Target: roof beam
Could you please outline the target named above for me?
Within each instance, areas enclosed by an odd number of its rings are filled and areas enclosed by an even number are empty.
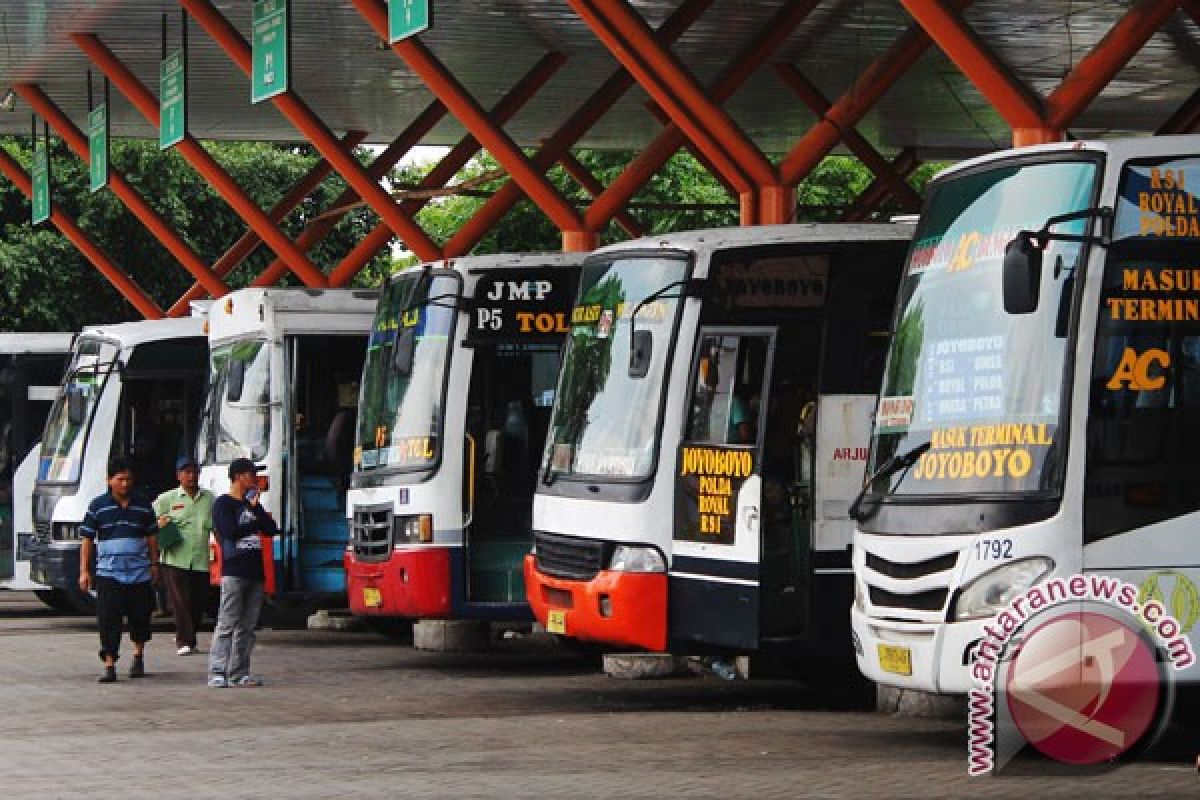
[[[175,232],[118,170],[110,168],[109,186],[126,207],[189,273],[211,294],[218,297],[228,292],[229,288],[180,235]],[[40,87],[33,84],[13,84],[13,90],[33,108],[63,139],[71,150],[86,164],[90,164],[90,149],[88,139],[83,133]]]
[[[925,53],[933,42],[919,25],[914,25],[887,50],[868,66],[849,89],[831,106],[829,111],[800,139],[779,165],[779,169],[785,184],[794,185],[808,175],[837,144],[841,138],[841,131],[854,127],[863,117]],[[968,6],[971,0],[955,0],[955,7],[959,10]]]
[[[710,86],[707,90],[714,102],[722,103],[728,100],[786,41],[817,4],[816,0],[803,0],[786,4],[767,24],[763,29],[733,60],[726,69]],[[678,126],[671,124],[639,154],[587,210],[586,218],[589,229],[598,230],[646,184],[688,140]]]
[[[544,172],[562,158],[625,94],[636,82],[624,68],[618,68],[559,127],[543,144],[533,158],[533,163]],[[510,179],[488,200],[446,244],[444,249],[448,256],[462,255],[471,251],[488,231],[503,218],[522,197],[521,186]],[[676,41],[716,0],[686,0],[662,24],[655,35],[667,44]]]
[[[161,319],[165,315],[157,303],[103,252],[77,224],[71,216],[52,203],[51,210],[51,221],[59,230],[109,281],[134,308],[147,319]],[[32,199],[33,191],[32,182],[28,175],[6,150],[0,147],[0,169],[26,197]]]
[[[882,179],[876,178],[843,213],[840,222],[855,222],[862,221],[881,204],[890,194],[886,185]],[[896,174],[905,179],[912,174],[920,163],[913,148],[907,148],[900,151],[890,164],[891,170]]]
[[[285,259],[289,267],[308,287],[327,287],[327,280],[321,272],[244,192],[233,179],[199,143],[188,133],[176,149],[195,168],[272,250]],[[73,33],[71,39],[129,100],[150,124],[157,130],[160,124],[158,100],[100,39],[93,34]]]
[[[423,260],[435,260],[441,256],[441,250],[409,216],[403,213],[384,188],[369,176],[354,154],[341,146],[330,129],[303,101],[295,91],[288,89],[269,100],[323,156],[331,162],[342,177],[407,246]],[[179,0],[180,5],[188,12],[247,77],[251,77],[253,56],[251,46],[242,36],[208,0]]]
[[[1037,128],[1043,125],[1043,115],[1040,101],[987,46],[983,41],[966,23],[960,14],[937,0],[900,0],[909,13],[943,52],[976,87],[1013,128]]]
[[[583,220],[577,211],[533,165],[507,133],[490,119],[487,113],[426,46],[416,39],[392,43],[391,48],[424,82],[433,93],[500,164],[564,233],[584,230]],[[379,0],[350,0],[380,38],[387,38],[387,9]]]
[[[320,185],[334,169],[327,160],[321,158],[266,215],[272,222],[279,223]],[[248,230],[213,264],[213,271],[222,278],[230,273],[258,248],[262,241],[256,232]],[[205,296],[204,288],[197,282],[168,310],[168,315],[174,317],[185,316],[189,311],[190,303]],[[346,147],[357,147],[366,137],[366,132],[352,130],[343,137],[342,141]],[[281,271],[272,282],[277,281],[288,269],[283,265]]]
[[[903,178],[896,173],[883,155],[852,127],[842,131],[842,139],[850,151],[866,166],[897,200],[903,208],[919,212],[923,199]],[[818,88],[813,84],[792,64],[778,63],[773,66],[781,79],[819,118],[831,109],[831,104]]]

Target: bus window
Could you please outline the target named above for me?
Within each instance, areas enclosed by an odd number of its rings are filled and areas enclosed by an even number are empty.
[[[701,341],[692,400],[688,440],[694,443],[729,445],[753,445],[757,442],[758,424],[769,340],[765,335],[704,335]]]

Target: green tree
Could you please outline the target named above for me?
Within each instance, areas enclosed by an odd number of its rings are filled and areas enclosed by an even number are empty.
[[[0,185],[0,310],[5,330],[76,330],[85,325],[137,319],[137,313],[96,269],[54,227],[31,228],[29,202],[13,184],[3,180]],[[170,307],[194,280],[109,190],[89,194],[86,167],[57,140],[52,140],[53,199],[57,206],[74,216],[82,229],[163,308]],[[214,263],[246,230],[245,224],[177,153],[160,151],[155,141],[113,140],[111,162],[208,264]],[[237,142],[206,144],[210,152],[260,208],[269,209],[319,158],[309,147]],[[326,272],[363,237],[374,221],[366,209],[354,209],[309,256]],[[307,220],[325,211],[346,185],[339,179],[331,176],[280,225],[291,238],[297,236]],[[262,246],[225,280],[233,288],[247,285],[275,256]],[[30,161],[28,141],[4,136],[0,145],[28,170]],[[385,251],[378,258],[386,263],[391,255]]]

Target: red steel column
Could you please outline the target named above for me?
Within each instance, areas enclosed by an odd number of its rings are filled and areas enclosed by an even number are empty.
[[[851,151],[888,189],[906,209],[919,210],[923,201],[918,193],[893,171],[886,159],[854,128],[842,130],[842,140]],[[773,65],[777,74],[801,99],[819,117],[830,111],[831,105],[818,88],[813,84],[791,64],[780,63]]]
[[[801,0],[784,6],[753,41],[736,56],[729,66],[711,86],[709,92],[715,102],[725,102],[754,74],[791,35],[795,29],[817,4],[816,0]],[[662,167],[685,142],[686,138],[676,126],[672,125],[665,130],[641,152],[619,177],[614,180],[588,210],[585,216],[590,229],[599,229]],[[783,186],[794,186],[796,182],[784,179],[778,182]],[[753,219],[758,219],[755,210]]]
[[[411,250],[424,260],[433,260],[441,257],[441,250],[412,219],[402,212],[378,181],[372,180],[358,160],[338,143],[333,133],[293,90],[271,98],[271,102],[317,149],[335,168],[356,192]],[[243,73],[250,77],[252,69],[252,51],[250,45],[241,35],[208,0],[179,0],[180,4],[207,32]]]
[[[503,125],[525,105],[559,69],[565,60],[559,53],[549,53],[537,62],[515,86],[492,107],[491,115],[498,125]],[[344,258],[330,274],[331,285],[344,286],[390,241],[390,235],[385,235],[386,226],[377,226]],[[481,149],[476,139],[468,134],[459,141],[418,184],[418,190],[443,188]],[[416,198],[402,201],[400,205],[405,212],[414,215],[430,202],[430,198]],[[444,113],[445,107],[439,101],[435,101]],[[373,175],[384,176],[372,170]]]
[[[161,309],[135,282],[106,256],[77,225],[72,217],[56,206],[52,206],[51,221],[137,310],[147,319],[162,319],[164,315]],[[0,147],[0,169],[26,197],[32,199],[33,192],[31,180],[21,167],[4,149]]]
[[[746,173],[736,159],[706,127],[705,122],[684,99],[676,96],[673,89],[657,75],[646,61],[646,54],[626,38],[629,32],[617,26],[607,14],[601,11],[589,0],[566,0],[569,5],[628,72],[633,75],[639,84],[670,117],[676,128],[692,141],[735,187],[739,193],[751,191],[755,188],[754,177]],[[773,181],[774,171],[772,167],[769,174]]]
[[[779,170],[785,184],[792,185],[799,183],[840,141],[842,131],[853,127],[865,114],[919,59],[932,44],[928,36],[919,26],[914,26],[869,66],[850,88],[833,105],[820,121],[803,136],[779,165]],[[960,10],[970,4],[971,0],[957,0],[954,6]]]
[[[616,104],[635,82],[625,69],[618,68],[604,82],[545,142],[532,160],[539,170],[547,170],[559,159]],[[461,255],[471,251],[488,230],[501,220],[522,197],[521,187],[509,179],[445,245],[444,250],[448,257]],[[662,24],[657,33],[659,40],[668,44],[677,40],[711,5],[714,0],[686,0]]]
[[[636,77],[637,60],[644,61],[649,73],[660,81],[666,92],[653,92],[654,84],[640,81],[681,128],[687,130],[691,118],[699,123],[706,139],[710,139],[758,186],[768,186],[777,182],[775,169],[759,149],[724,110],[713,101],[681,62],[655,40],[651,31],[642,18],[623,0],[567,0],[579,13],[587,10],[583,8],[590,4],[634,52],[622,58],[623,49],[610,49]],[[580,13],[597,34],[601,34],[587,16]],[[659,94],[668,101],[663,102]],[[714,156],[706,150],[706,155]]]
[[[232,178],[192,136],[188,135],[176,148],[211,185],[272,250],[287,260],[290,269],[309,287],[324,287],[328,282],[322,273],[240,188]],[[71,33],[70,38],[131,102],[156,130],[160,124],[158,101],[127,67],[93,34]]]
[[[407,40],[391,45],[393,49],[480,143],[521,186],[524,191],[563,232],[584,230],[583,219],[576,210],[530,162],[507,134],[496,126],[477,102],[422,43],[416,40]],[[380,38],[387,36],[387,11],[378,0],[350,0]]]
[[[109,185],[113,192],[167,250],[206,290],[217,297],[229,292],[229,287],[208,267],[187,242],[183,240],[149,204],[133,186],[129,184],[120,172],[110,169]],[[86,164],[90,164],[90,150],[87,138],[48,96],[36,84],[13,84],[13,90],[20,96],[58,132],[71,150]]]
[[[279,223],[297,206],[317,188],[332,171],[332,166],[321,158],[267,214],[273,223]],[[213,264],[213,271],[223,278],[245,260],[263,241],[252,229],[244,234]],[[197,283],[184,293],[168,311],[168,316],[175,317],[188,315],[191,301],[205,297],[204,288]],[[341,139],[347,147],[355,147],[365,139],[367,133],[359,131],[350,131]]]

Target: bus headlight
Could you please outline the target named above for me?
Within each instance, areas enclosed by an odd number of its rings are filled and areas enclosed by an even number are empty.
[[[431,515],[423,514],[408,516],[398,516],[394,518],[394,541],[396,545],[410,544],[433,543],[433,528]]]
[[[666,573],[666,562],[661,553],[655,547],[622,545],[616,547],[610,562],[610,569],[614,571],[644,573]]]
[[[998,613],[1017,595],[1035,585],[1054,568],[1053,560],[1046,557],[1033,557],[1015,561],[996,568],[977,577],[962,590],[955,606],[954,619],[958,621],[991,617]]]

